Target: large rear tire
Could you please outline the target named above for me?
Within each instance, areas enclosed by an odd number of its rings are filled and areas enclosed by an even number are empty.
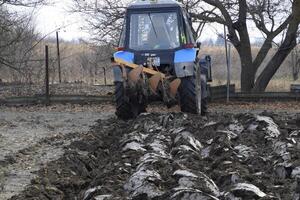
[[[201,115],[203,116],[207,114],[208,112],[207,98],[203,98],[201,101]]]
[[[196,92],[196,78],[193,76],[189,77],[187,77],[181,78],[181,84],[179,88],[180,103],[181,111],[184,112],[196,114],[199,114],[200,112],[200,108],[199,97],[197,93]]]
[[[126,95],[125,89],[123,83],[124,82],[115,82],[115,94],[116,110],[116,114],[118,118],[125,120],[136,118],[141,112],[145,112],[146,110],[146,106],[145,102],[141,103],[137,103],[139,102],[135,99],[132,99]]]

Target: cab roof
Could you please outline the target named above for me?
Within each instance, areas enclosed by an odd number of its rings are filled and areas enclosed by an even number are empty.
[[[128,7],[128,9],[137,8],[151,8],[168,7],[182,7],[182,4],[175,0],[135,0],[137,1],[133,1]]]

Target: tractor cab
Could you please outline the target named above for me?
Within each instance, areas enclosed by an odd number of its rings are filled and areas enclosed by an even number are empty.
[[[195,42],[195,38],[192,31],[192,23],[188,14],[182,4],[174,0],[137,0],[129,5],[126,12],[123,29],[120,37],[118,50],[114,55],[112,60],[113,64],[114,80],[116,88],[115,93],[117,108],[116,113],[118,117],[125,119],[136,117],[140,113],[146,111],[146,106],[150,96],[156,96],[168,106],[179,103],[183,112],[196,113],[206,113],[206,88],[207,76],[202,74],[204,70],[208,65],[210,68],[210,59],[200,59],[199,54],[200,45]]]
[[[129,52],[133,58],[132,62],[146,66],[150,59],[152,60],[154,65],[162,70],[167,67],[171,68],[174,64],[174,57],[177,50],[197,47],[191,30],[189,18],[186,11],[178,2],[170,0],[140,0],[131,4],[127,9],[124,26],[119,44],[119,49]]]

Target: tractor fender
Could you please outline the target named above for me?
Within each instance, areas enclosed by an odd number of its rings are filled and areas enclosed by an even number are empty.
[[[123,79],[121,67],[118,65],[114,65],[116,66],[112,66],[114,78],[114,82],[123,82]]]
[[[132,63],[133,63],[134,59],[134,53],[129,52],[125,51],[119,51],[115,53],[114,53],[113,57],[115,58],[113,59],[121,59],[127,62]],[[113,68],[114,82],[123,82],[123,77],[121,67],[118,65],[116,65],[111,68]],[[130,69],[128,68],[126,68],[127,73],[129,73]]]
[[[121,59],[127,62],[132,63],[134,62],[134,53],[133,53],[126,51],[119,51],[115,53],[114,53],[113,57],[116,59]]]
[[[174,65],[176,76],[180,78],[191,76],[193,76],[195,71],[195,63],[197,50],[193,48],[189,49],[182,49],[175,52],[174,59]]]
[[[193,76],[195,71],[195,63],[193,62],[185,62],[183,63],[176,63],[174,64],[176,76],[179,78],[187,77],[189,76]]]

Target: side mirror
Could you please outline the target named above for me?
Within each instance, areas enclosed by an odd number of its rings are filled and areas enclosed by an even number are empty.
[[[111,63],[115,63],[115,60],[113,56],[110,58],[111,62]]]
[[[209,55],[205,55],[207,56],[203,57],[199,60],[199,64],[201,69],[201,74],[205,75],[206,77],[206,81],[208,82],[212,82],[212,78],[211,63],[211,57]]]
[[[199,50],[201,46],[201,42],[196,41],[198,42],[196,42],[196,46]]]

